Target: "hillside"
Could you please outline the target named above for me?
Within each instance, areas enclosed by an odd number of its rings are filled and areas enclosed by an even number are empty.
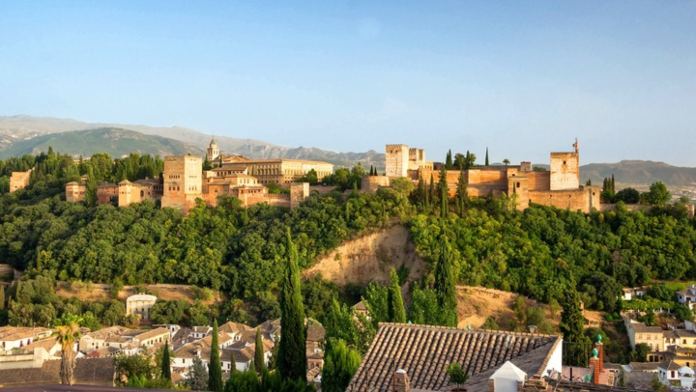
[[[76,131],[103,128],[115,128],[134,131],[147,135],[164,137],[188,144],[203,152],[211,138],[211,134],[188,128],[175,126],[169,127],[159,127],[131,124],[90,123],[69,119],[18,115],[16,116],[0,116],[0,156],[4,157],[14,155],[6,151],[14,151],[17,145],[26,150],[25,143],[34,138],[51,134],[61,134],[55,140],[61,139],[70,131]],[[381,169],[384,164],[384,154],[370,151],[364,153],[336,152],[310,147],[292,147],[278,146],[267,142],[244,138],[234,138],[215,135],[215,139],[223,152],[230,154],[239,154],[254,158],[288,158],[322,160],[330,162],[340,166],[350,166],[359,163],[367,167],[374,165]],[[86,150],[74,152],[75,154],[90,155]],[[64,152],[69,152],[58,148],[54,145],[54,149]]]
[[[37,154],[43,151],[47,151],[50,145],[55,150],[65,154],[89,156],[99,152],[105,152],[115,157],[119,157],[134,152],[161,155],[183,154],[188,152],[201,153],[201,148],[171,139],[152,135],[146,135],[134,131],[116,128],[99,128],[86,130],[46,134],[15,142],[0,151],[0,158],[4,158],[29,154]]]
[[[608,177],[614,174],[617,182],[623,184],[648,185],[657,181],[661,181],[670,186],[692,186],[696,187],[696,168],[682,167],[672,166],[666,163],[662,162],[635,160],[624,160],[617,163],[595,163],[581,166],[581,175],[583,182],[590,178],[594,184],[601,184],[603,178]]]

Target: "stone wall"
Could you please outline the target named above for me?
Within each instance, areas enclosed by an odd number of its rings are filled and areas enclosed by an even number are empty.
[[[598,210],[601,208],[600,199],[601,188],[594,186],[586,186],[578,189],[559,191],[529,191],[528,203],[532,203],[566,209],[573,211],[581,211],[586,213],[590,212],[593,208]]]
[[[72,181],[74,182],[68,182],[65,187],[65,193],[66,201],[71,202],[79,202],[84,201],[85,197],[86,187],[84,184]]]
[[[175,156],[165,157],[163,178],[164,176],[162,203],[162,207],[169,207],[178,209],[186,212],[195,206],[196,199],[202,198],[202,160],[199,156],[185,155],[183,156]]]
[[[21,172],[12,172],[10,177],[9,192],[11,193],[16,191],[22,189],[26,188],[29,184],[31,176],[31,170]]]
[[[110,183],[103,183],[98,185],[96,193],[97,199],[97,204],[109,204],[117,202],[119,192],[118,185]]]
[[[580,185],[579,180],[579,156],[578,152],[551,152],[550,169],[550,191],[561,190],[578,189]]]
[[[361,191],[373,193],[377,191],[381,187],[388,187],[390,184],[390,180],[388,176],[364,176],[361,180]]]
[[[408,173],[409,149],[407,145],[401,144],[396,144],[392,145],[386,145],[385,150],[385,174],[389,177],[406,177]]]

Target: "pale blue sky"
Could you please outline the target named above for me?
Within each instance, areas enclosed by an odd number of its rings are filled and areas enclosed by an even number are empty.
[[[66,117],[89,121],[188,126],[210,133],[259,139],[288,146],[313,146],[342,151],[382,150],[385,143],[404,143],[427,148],[430,158],[439,159],[446,149],[475,151],[481,158],[487,145],[493,159],[547,161],[548,151],[569,149],[575,135],[580,138],[583,162],[609,162],[628,158],[662,160],[675,164],[696,166],[696,1],[564,1],[454,2],[418,1],[217,2],[165,1],[0,1],[0,113]]]

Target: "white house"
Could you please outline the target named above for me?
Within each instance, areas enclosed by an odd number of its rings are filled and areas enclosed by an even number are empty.
[[[677,299],[679,303],[686,305],[693,310],[696,308],[696,285],[692,285],[684,290],[677,291]]]
[[[493,383],[493,390],[497,392],[516,392],[519,390],[519,386],[525,382],[527,378],[527,374],[516,366],[511,361],[506,361],[503,365],[494,372],[489,379],[489,385]]]

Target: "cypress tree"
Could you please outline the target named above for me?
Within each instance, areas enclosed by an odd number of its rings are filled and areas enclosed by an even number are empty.
[[[439,187],[440,195],[440,216],[443,218],[447,217],[448,212],[449,208],[448,201],[449,201],[448,194],[447,178],[447,174],[446,170],[442,167],[440,175]]]
[[[436,190],[435,192],[435,187],[434,178],[432,174],[431,172],[431,174],[429,188],[428,194],[428,198],[429,202],[428,203],[428,207],[430,207],[434,205],[436,201],[435,198]]]
[[[163,350],[161,362],[161,370],[162,378],[166,380],[171,381],[171,365],[168,341],[165,341],[165,344]]]
[[[281,321],[281,336],[279,345],[277,367],[281,377],[285,380],[297,380],[306,378],[306,331],[304,326],[305,314],[302,299],[300,275],[297,260],[297,250],[291,239],[290,230],[287,229],[287,258],[285,272],[281,285],[280,299]]]
[[[388,294],[388,316],[390,321],[400,323],[406,323],[406,313],[403,300],[398,276],[394,268],[391,268],[390,273],[390,284]]]
[[[457,192],[456,197],[458,214],[459,213],[462,217],[465,211],[468,202],[467,183],[466,175],[465,177],[465,171],[461,170],[457,185]]]
[[[256,333],[255,344],[254,363],[256,372],[260,375],[264,373],[265,367],[265,363],[264,348],[261,334],[259,329],[257,327]]]
[[[422,176],[419,176],[416,195],[414,201],[418,203],[422,206],[424,206],[426,201],[425,188],[424,180],[423,180]]]
[[[447,169],[451,169],[453,165],[451,148],[448,152],[446,156],[445,167]]]
[[[485,158],[485,166],[489,166],[489,158],[488,147],[486,147]]]
[[[456,285],[454,270],[452,263],[449,245],[446,235],[443,233],[440,241],[442,245],[441,250],[435,271],[435,288],[438,305],[441,310],[442,314],[441,324],[448,326],[457,326],[458,319],[457,310]]]
[[[211,348],[208,370],[208,390],[215,392],[222,392],[223,388],[222,373],[218,339],[218,327],[217,320],[215,320],[213,326]]]
[[[563,299],[561,317],[561,321],[559,327],[563,334],[564,342],[564,351],[563,356],[566,364],[574,366],[586,366],[587,364],[591,342],[588,337],[584,335],[584,318],[580,306],[580,301],[577,292],[572,288],[567,290]]]

